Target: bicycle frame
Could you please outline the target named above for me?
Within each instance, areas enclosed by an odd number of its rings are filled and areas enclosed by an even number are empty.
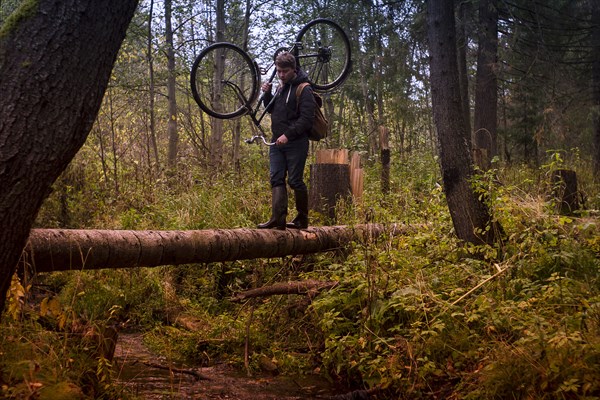
[[[317,92],[326,92],[337,87],[346,79],[351,69],[350,42],[342,28],[334,22],[325,18],[318,18],[307,23],[298,33],[292,45],[277,49],[271,62],[267,68],[261,68],[248,52],[229,42],[216,42],[202,50],[193,63],[190,76],[193,97],[201,109],[213,118],[230,119],[248,115],[259,131],[246,143],[262,142],[269,145],[265,132],[261,126],[265,116],[272,106],[275,98],[265,105],[265,95],[260,86],[265,83],[272,84],[277,75],[277,69],[273,68],[277,56],[283,52],[290,52],[296,57],[299,68],[307,70],[309,82]],[[220,78],[216,75],[220,69]],[[228,65],[227,60],[233,61]]]
[[[262,128],[261,123],[269,108],[276,98],[274,96],[269,103],[265,106],[263,111],[259,114],[260,109],[265,93],[263,92],[258,98],[254,107],[249,109],[247,115],[249,115],[253,122],[260,130],[261,134],[255,135],[251,138],[244,141],[250,144],[260,140],[267,145],[274,145],[274,143],[268,143],[265,137],[265,133]],[[288,49],[280,49],[276,51],[275,56],[284,50],[291,53],[298,49],[302,48],[301,42],[297,42]],[[266,75],[269,69],[271,69],[275,64],[274,60],[267,68],[260,68],[255,61],[255,66],[260,75]],[[272,83],[275,78],[277,72],[275,68],[267,81],[268,83]],[[240,97],[240,100],[244,102],[246,100]],[[241,96],[240,90],[237,90],[238,94]]]

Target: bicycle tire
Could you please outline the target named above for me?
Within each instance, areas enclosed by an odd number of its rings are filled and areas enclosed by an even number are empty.
[[[258,94],[259,76],[256,64],[245,51],[232,43],[224,42],[217,42],[203,49],[195,60],[191,70],[190,81],[193,98],[201,109],[208,114],[219,119],[230,119],[247,114],[251,110],[251,106]]]
[[[351,49],[349,40],[343,29],[336,23],[330,19],[320,18],[309,22],[297,33],[296,42],[301,44],[295,48],[294,53],[300,67],[308,74],[310,82],[314,90],[323,92],[333,89],[343,83],[351,71]]]

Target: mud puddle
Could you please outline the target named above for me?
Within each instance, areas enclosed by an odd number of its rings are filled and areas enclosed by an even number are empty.
[[[175,399],[208,399],[265,400],[326,399],[340,392],[324,379],[317,376],[287,377],[266,375],[249,377],[227,365],[217,365],[209,367],[197,368],[188,366],[170,365],[153,354],[143,345],[141,334],[120,334],[116,348],[114,358],[118,380],[127,390],[143,399],[150,400]],[[175,373],[164,368],[174,368]]]

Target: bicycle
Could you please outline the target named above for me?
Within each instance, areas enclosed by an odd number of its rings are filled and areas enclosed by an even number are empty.
[[[190,81],[193,97],[200,108],[210,116],[221,119],[231,119],[245,115],[249,115],[254,123],[260,129],[260,134],[246,140],[246,143],[253,143],[259,140],[270,146],[260,125],[267,112],[268,105],[260,112],[263,96],[258,97],[261,81],[261,75],[267,75],[273,66],[276,56],[284,51],[288,51],[296,57],[298,66],[307,72],[309,81],[315,91],[326,92],[335,89],[344,82],[351,70],[351,55],[349,39],[341,27],[330,19],[320,18],[309,22],[298,32],[295,42],[290,46],[277,49],[268,68],[260,68],[257,62],[245,51],[233,43],[225,42],[217,42],[203,49],[194,61],[191,71]],[[272,82],[277,73],[274,68],[267,82]]]

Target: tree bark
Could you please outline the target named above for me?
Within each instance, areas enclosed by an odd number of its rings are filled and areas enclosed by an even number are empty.
[[[137,4],[137,0],[39,0],[24,2],[3,25],[0,34],[0,225],[0,309],[4,308],[6,293],[31,227],[42,202],[49,192],[52,184],[65,168],[84,142],[94,122],[119,49]]]
[[[108,115],[110,131],[110,148],[112,152],[112,157],[108,157],[111,163],[111,171],[113,176],[114,190],[115,190],[114,194],[115,198],[121,197],[120,196],[119,163],[120,157],[117,144],[118,144],[116,123],[118,119],[114,110],[113,95],[113,88],[108,88],[106,95],[108,102],[109,113]]]
[[[175,57],[172,24],[172,0],[165,0],[165,35],[166,43],[167,65],[168,77],[167,81],[168,101],[168,114],[169,118],[167,124],[167,129],[169,141],[168,154],[168,166],[172,169],[176,167],[179,143],[179,139],[177,121],[176,81],[175,70]]]
[[[457,62],[453,2],[445,0],[429,0],[428,5],[428,38],[429,42],[432,97],[434,119],[438,134],[440,161],[445,193],[456,234],[462,240],[474,243],[491,243],[494,239],[494,231],[490,214],[486,206],[473,191],[470,181],[473,175],[472,157],[469,146],[468,134],[462,111]]]
[[[375,153],[377,146],[377,130],[376,126],[374,106],[367,77],[369,75],[366,66],[366,65],[373,61],[369,60],[369,56],[364,54],[359,54],[360,59],[358,61],[362,94],[364,98],[364,103],[366,115],[367,123],[368,152],[369,156]]]
[[[337,281],[327,281],[308,280],[304,281],[283,282],[263,287],[252,289],[239,293],[232,297],[230,301],[239,302],[251,298],[272,296],[277,295],[302,294],[315,293],[321,290],[333,288],[339,284]]]
[[[327,217],[330,221],[336,221],[336,206],[339,200],[351,201],[351,197],[352,193],[350,183],[350,172],[348,164],[323,164],[315,163],[310,166],[310,178],[309,201],[310,209],[321,213]]]
[[[594,180],[600,183],[600,0],[591,0],[590,2],[592,21],[591,27],[592,31],[592,64],[593,112],[591,113],[593,120],[593,143],[594,147],[593,152]]]
[[[576,171],[571,170],[559,169],[553,172],[551,180],[552,184],[552,196],[556,204],[557,212],[561,215],[574,215],[580,208],[580,197],[578,187]]]
[[[497,108],[498,92],[496,71],[497,67],[498,35],[497,30],[498,21],[497,0],[481,0],[479,10],[479,25],[480,29],[478,51],[475,102],[474,125],[474,147],[486,150],[482,153],[486,155],[478,166],[487,171],[491,166],[491,160],[497,153]]]
[[[385,226],[377,224],[352,226],[335,226],[315,227],[304,230],[265,230],[253,229],[174,231],[85,230],[33,229],[21,259],[23,266],[38,272],[68,270],[114,268],[145,267],[240,260],[245,259],[281,257],[285,256],[315,253],[339,249],[354,241],[374,239],[384,234],[393,235],[404,234],[409,231],[409,227],[398,225]]]
[[[381,189],[383,194],[389,194],[390,188],[390,166],[391,156],[389,144],[389,131],[385,126],[380,126],[379,135],[379,140],[381,152],[380,156],[381,158]]]
[[[462,110],[464,115],[467,132],[471,133],[471,122],[470,105],[469,86],[467,62],[468,34],[469,19],[472,12],[472,6],[470,2],[465,1],[461,1],[457,12],[459,16],[460,21],[457,25],[457,64],[459,75],[459,84],[462,103]]]
[[[210,118],[211,124],[210,149],[210,164],[213,169],[217,171],[221,169],[223,161],[223,148],[224,120],[212,117]],[[225,17],[225,4],[224,0],[216,0],[216,42],[221,42],[226,41],[225,28],[226,30]],[[224,71],[224,61],[218,56],[215,61],[215,76],[217,77],[214,81],[215,86],[213,96],[215,96],[214,103],[218,105],[220,101],[221,83]]]
[[[233,135],[232,157],[234,170],[237,174],[241,175],[242,168],[241,167],[241,156],[240,152],[241,146],[242,124],[239,118],[233,125],[232,131]],[[247,52],[248,50],[249,39],[252,10],[252,4],[250,0],[246,0],[245,5],[244,18],[242,26],[242,49]],[[242,88],[243,91],[245,88]]]
[[[148,24],[147,51],[149,90],[149,134],[150,144],[153,153],[156,171],[160,171],[160,161],[159,157],[156,133],[155,114],[155,94],[154,71],[154,61],[152,39],[153,41],[152,24],[154,4],[154,0],[150,0],[150,3],[148,15]],[[150,155],[148,155],[149,160],[149,164],[151,167]]]

